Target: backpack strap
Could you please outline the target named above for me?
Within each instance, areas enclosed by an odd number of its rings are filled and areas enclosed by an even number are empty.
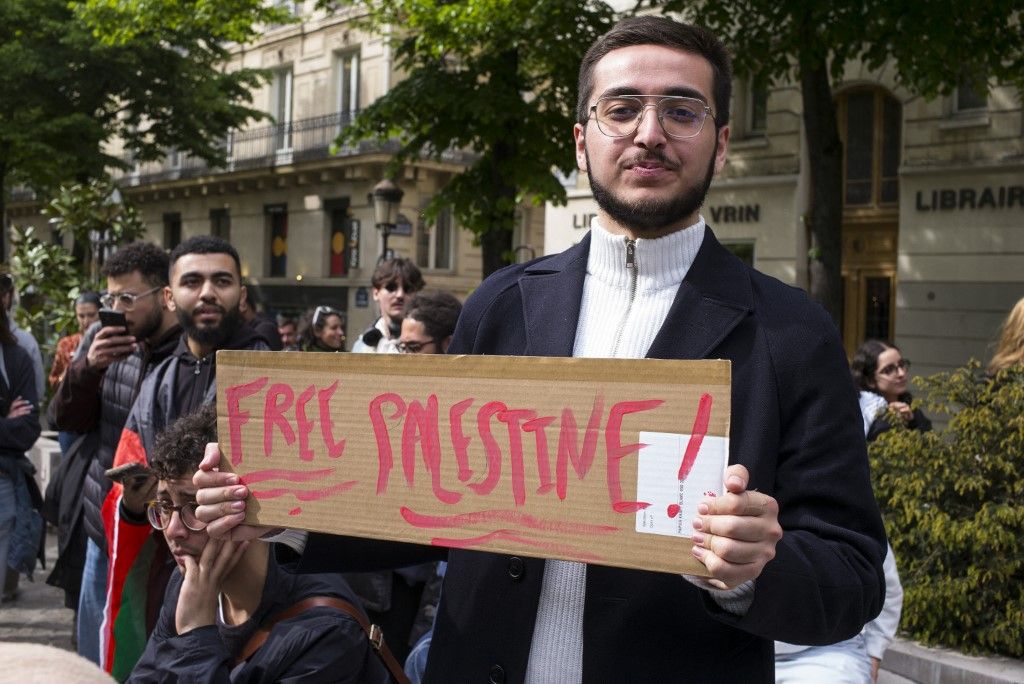
[[[283,621],[293,618],[314,607],[330,607],[348,615],[360,625],[366,634],[372,647],[390,673],[393,679],[399,684],[409,684],[409,680],[406,676],[403,669],[388,648],[384,640],[383,632],[377,624],[370,624],[364,612],[351,603],[337,597],[325,596],[313,596],[299,601],[288,608],[278,613],[266,621],[259,627],[236,657],[235,662],[236,666],[249,659],[264,644],[275,625]]]

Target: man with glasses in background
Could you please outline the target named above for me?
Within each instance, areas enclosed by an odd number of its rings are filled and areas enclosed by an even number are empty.
[[[400,353],[425,354],[441,354],[446,353],[452,338],[462,306],[458,299],[449,293],[441,291],[434,292],[419,292],[409,299],[404,308],[400,339],[396,347]]]
[[[425,284],[420,270],[411,260],[403,258],[383,260],[376,268],[371,278],[372,294],[380,309],[381,315],[374,325],[363,332],[352,348],[353,352],[373,352],[382,353],[394,351],[401,333],[402,312],[408,297],[422,289]]]
[[[139,242],[124,246],[108,258],[102,269],[108,291],[100,297],[103,307],[124,313],[126,326],[103,326],[97,323],[88,329],[53,398],[57,427],[62,430],[95,434],[79,448],[92,445],[91,453],[79,455],[90,459],[79,504],[82,508],[81,523],[87,537],[77,614],[77,652],[99,665],[99,635],[106,593],[108,543],[100,510],[112,484],[104,472],[113,465],[114,453],[142,380],[175,349],[182,334],[174,313],[168,306],[164,294],[168,281],[169,260],[166,252],[155,244]],[[143,488],[139,498],[147,496],[145,482]]]

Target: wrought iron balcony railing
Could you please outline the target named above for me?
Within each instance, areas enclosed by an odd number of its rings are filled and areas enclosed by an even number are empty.
[[[136,163],[132,170],[114,172],[114,176],[121,184],[138,185],[246,170],[273,168],[322,159],[377,153],[395,153],[399,149],[396,141],[385,142],[363,141],[356,145],[340,147],[332,156],[331,145],[344,127],[350,124],[357,112],[338,112],[327,115],[303,119],[231,133],[224,142],[227,159],[226,165],[214,167],[202,158],[173,151],[160,161]],[[467,165],[472,155],[453,150],[443,153],[442,160]],[[125,156],[124,160],[131,165],[131,156]]]

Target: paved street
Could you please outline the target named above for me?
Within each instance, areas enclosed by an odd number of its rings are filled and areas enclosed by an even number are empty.
[[[72,650],[71,640],[74,612],[64,607],[63,591],[45,584],[45,580],[52,568],[52,564],[56,556],[56,533],[50,533],[47,537],[47,569],[37,569],[34,576],[35,582],[28,582],[23,576],[19,585],[20,595],[16,601],[0,604],[0,642],[28,642],[52,645],[60,648]]]

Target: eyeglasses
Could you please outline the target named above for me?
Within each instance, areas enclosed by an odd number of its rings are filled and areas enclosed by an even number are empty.
[[[899,362],[887,365],[877,371],[878,374],[884,376],[891,376],[896,374],[899,370],[908,371],[912,363],[907,359],[901,359]]]
[[[330,316],[342,316],[341,312],[329,306],[322,305],[315,308],[312,320],[312,325],[317,328],[324,324],[323,320]]]
[[[707,116],[713,116],[711,108],[703,101],[695,98],[674,96],[665,96],[637,95],[635,96],[609,96],[600,98],[591,110],[600,132],[609,137],[618,138],[634,134],[638,129],[646,108],[653,108],[664,133],[671,138],[680,139],[692,138],[700,133]],[[657,98],[657,102],[645,104],[642,98]]]
[[[158,530],[165,530],[170,524],[173,512],[177,512],[186,528],[193,531],[203,531],[208,524],[198,519],[196,512],[199,504],[193,501],[178,505],[174,505],[167,501],[154,500],[149,502],[147,506],[147,518],[152,527]]]
[[[125,292],[117,294],[107,293],[100,296],[100,300],[103,306],[111,309],[115,308],[115,304],[119,305],[121,310],[127,312],[133,311],[138,299],[148,296],[162,289],[164,286],[158,286],[140,294],[136,294]]]
[[[410,342],[399,341],[396,346],[399,353],[408,354],[414,354],[421,353],[422,351],[427,345],[436,343],[435,339],[432,338],[424,341],[408,341]]]

